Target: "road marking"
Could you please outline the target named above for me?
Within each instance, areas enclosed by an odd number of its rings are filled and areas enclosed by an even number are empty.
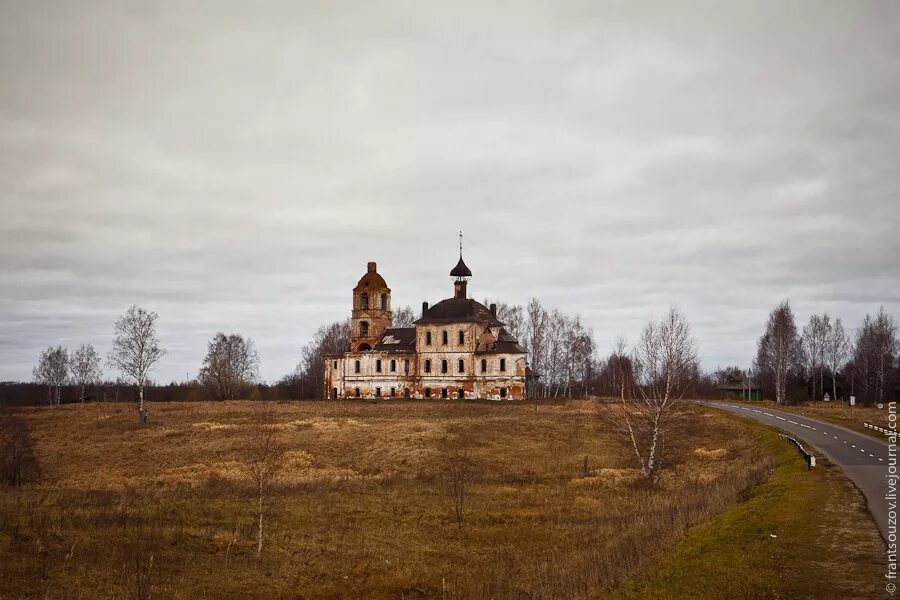
[[[852,447],[855,448],[856,448],[855,444],[851,444]]]
[[[845,440],[842,442],[845,444],[849,443]]]
[[[753,412],[757,413],[761,413],[761,411],[759,410],[753,409]]]
[[[838,436],[834,435],[834,437],[833,435],[834,439],[839,439]]]
[[[869,453],[870,458],[871,457],[873,457],[875,456],[871,453]]]
[[[879,457],[878,460],[883,462],[884,460],[884,459]]]
[[[860,447],[860,451],[863,453],[865,453],[865,450],[861,448]]]
[[[763,414],[764,414],[771,417],[772,416],[773,416],[772,414],[767,412],[763,412]]]
[[[776,418],[781,420],[783,421],[787,420],[785,418],[778,416],[776,416]]]

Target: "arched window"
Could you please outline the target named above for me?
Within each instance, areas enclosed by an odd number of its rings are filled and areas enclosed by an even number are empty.
[[[367,293],[363,293],[360,297],[360,309],[368,309],[369,305],[369,297]]]
[[[381,309],[384,310],[388,310],[388,295],[383,293],[381,296]]]
[[[365,337],[369,336],[369,323],[366,321],[361,321],[360,324],[360,336]]]

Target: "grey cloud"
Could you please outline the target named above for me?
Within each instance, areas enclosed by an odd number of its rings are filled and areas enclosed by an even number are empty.
[[[350,291],[368,260],[377,260],[399,306],[447,297],[457,229],[464,228],[473,295],[523,303],[535,295],[566,311],[580,313],[604,346],[619,332],[634,337],[644,322],[675,302],[692,318],[707,365],[749,362],[769,307],[790,296],[800,318],[824,309],[840,315],[850,327],[881,304],[897,314],[900,284],[897,146],[900,142],[900,14],[893,2],[605,2],[421,5],[398,2],[343,4],[264,2],[127,3],[96,1],[77,5],[52,2],[6,3],[0,14],[0,379],[26,379],[42,346],[91,342],[106,351],[114,318],[133,302],[161,313],[160,331],[170,351],[156,375],[163,381],[196,371],[209,337],[219,330],[243,332],[257,340],[264,378],[276,379],[297,363],[300,348],[319,324],[348,315]]]

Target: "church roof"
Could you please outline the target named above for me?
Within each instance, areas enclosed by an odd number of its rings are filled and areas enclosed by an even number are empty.
[[[487,344],[480,344],[475,353],[525,353],[524,348],[520,345],[515,337],[503,328],[500,328],[497,339]]]
[[[503,325],[489,309],[482,304],[470,298],[449,298],[438,303],[426,310],[421,318],[417,320],[414,324],[473,322],[485,322],[497,325]]]
[[[472,273],[464,262],[461,253],[459,260],[456,266],[451,270],[450,275],[454,277],[471,277]]]
[[[378,351],[397,352],[415,352],[416,346],[416,331],[414,327],[390,328],[385,330],[382,336],[376,344],[374,350]]]

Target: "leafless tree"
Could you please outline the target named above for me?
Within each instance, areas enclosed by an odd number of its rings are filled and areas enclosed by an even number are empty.
[[[220,332],[209,342],[208,351],[198,376],[198,381],[208,389],[213,397],[218,400],[237,399],[244,388],[258,380],[259,359],[252,340],[237,334],[226,335]]]
[[[771,311],[768,319],[766,331],[759,340],[755,371],[770,376],[774,382],[777,404],[784,404],[786,400],[786,391],[788,374],[796,365],[800,358],[801,348],[797,334],[797,330],[793,313],[787,299]]]
[[[295,371],[297,383],[301,386],[301,397],[308,398],[322,398],[324,394],[325,356],[342,353],[349,350],[351,333],[349,318],[319,328],[312,341],[304,346],[302,350],[302,358]]]
[[[80,388],[80,398],[82,402],[84,401],[86,388],[99,382],[102,377],[102,373],[100,365],[101,360],[99,355],[91,344],[86,345],[82,344],[72,355],[71,364],[72,377],[74,381]]]
[[[69,357],[67,351],[61,345],[55,348],[49,347],[42,352],[38,362],[32,371],[35,382],[48,386],[48,399],[51,405],[59,405],[61,401],[61,388],[69,378]]]
[[[266,401],[255,401],[253,405],[253,411],[250,429],[250,443],[244,455],[243,466],[254,487],[258,523],[257,532],[257,556],[260,556],[263,548],[265,502],[271,486],[277,480],[282,468],[284,451],[279,436],[279,430],[276,425],[273,405]]]
[[[119,370],[138,387],[139,397],[139,419],[146,424],[147,414],[144,408],[144,388],[150,371],[155,363],[166,353],[161,347],[156,332],[157,313],[149,311],[135,305],[129,308],[115,323],[115,332],[112,349],[108,356],[108,363]]]
[[[638,397],[634,403],[619,403],[612,406],[612,425],[625,438],[632,448],[645,478],[654,482],[663,463],[667,438],[677,431],[680,413],[680,402],[697,378],[699,367],[699,352],[688,322],[684,315],[673,306],[661,321],[651,321],[644,329],[634,348],[633,359]]]
[[[860,382],[864,396],[867,400],[880,403],[884,401],[886,388],[895,374],[895,365],[898,348],[897,327],[893,317],[885,313],[882,307],[874,318],[867,314],[862,325],[857,331],[856,341],[852,360],[855,378]]]
[[[821,316],[813,314],[803,330],[801,338],[803,362],[805,363],[811,385],[813,399],[821,399],[824,395],[824,373],[826,365],[826,352],[827,342],[832,326],[830,316],[826,313]],[[818,389],[816,384],[818,380]]]
[[[832,377],[832,398],[836,400],[836,377],[839,371],[843,370],[849,356],[851,343],[844,329],[841,318],[836,318],[828,333],[825,346],[825,352],[827,361]]]
[[[393,312],[392,327],[413,327],[414,322],[417,318],[415,314],[410,306],[405,306]]]
[[[440,483],[442,492],[448,501],[451,513],[460,529],[462,526],[467,509],[467,492],[469,487],[474,480],[474,464],[467,452],[451,451],[447,458],[440,476]]]

